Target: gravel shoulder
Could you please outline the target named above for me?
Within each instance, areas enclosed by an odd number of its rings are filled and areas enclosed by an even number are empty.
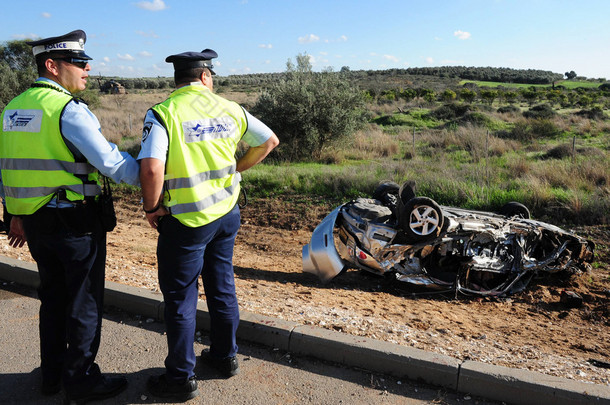
[[[596,262],[592,271],[564,279],[558,276],[534,280],[525,292],[503,299],[455,297],[444,294],[436,294],[352,269],[326,284],[321,284],[316,277],[301,270],[301,247],[308,243],[313,229],[333,207],[323,202],[304,198],[286,199],[259,199],[251,201],[242,211],[242,226],[237,239],[234,256],[237,291],[242,310],[435,352],[461,359],[530,370],[560,377],[610,386],[610,369],[601,366],[610,362],[610,225],[576,228],[577,233],[594,241],[596,245]],[[123,196],[116,201],[119,225],[108,237],[107,280],[153,290],[158,290],[156,274],[156,233],[146,222],[137,196]],[[558,300],[562,290],[574,291],[582,296],[584,303],[580,308],[568,308]],[[2,233],[0,240],[2,255],[32,261],[27,249],[16,250],[9,247],[6,236]]]

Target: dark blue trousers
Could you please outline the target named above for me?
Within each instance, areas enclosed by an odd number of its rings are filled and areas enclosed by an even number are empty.
[[[209,224],[195,228],[185,226],[172,216],[163,217],[158,228],[159,236],[157,249],[159,282],[165,303],[165,320],[167,332],[168,352],[165,362],[167,377],[176,381],[183,381],[193,376],[196,359],[193,346],[196,326],[196,309],[198,298],[198,279],[201,274],[211,320],[210,345],[211,354],[219,358],[232,357],[237,353],[236,332],[239,322],[239,311],[235,288],[232,259],[235,239],[240,225],[240,212],[237,204],[229,213]]]
[[[38,295],[41,302],[39,323],[41,356],[41,368],[43,379],[47,381],[57,381],[61,375],[65,389],[70,392],[95,384],[101,376],[99,368],[95,362],[100,342],[103,306],[106,248],[106,233],[99,230],[89,233],[76,232],[59,217],[56,209],[42,208],[36,214],[24,217],[23,222],[30,251],[37,264],[40,278]]]

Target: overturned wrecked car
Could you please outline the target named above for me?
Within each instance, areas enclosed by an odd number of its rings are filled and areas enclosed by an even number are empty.
[[[534,276],[543,272],[552,273],[563,271],[575,273],[588,270],[593,257],[594,243],[553,225],[531,219],[528,208],[517,202],[508,203],[495,213],[441,206],[431,199],[415,195],[414,182],[408,182],[400,186],[392,182],[384,182],[376,189],[371,198],[359,198],[335,208],[315,229],[310,242],[302,248],[303,271],[315,274],[325,283],[352,267],[380,275],[389,275],[403,282],[457,293],[490,296],[501,296],[523,291]]]

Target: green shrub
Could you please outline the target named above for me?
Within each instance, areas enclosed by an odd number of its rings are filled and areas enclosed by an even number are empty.
[[[543,159],[561,159],[573,156],[572,155],[572,146],[569,144],[561,144],[554,147],[549,150],[540,157]]]
[[[602,120],[606,119],[606,114],[605,116],[604,112],[601,107],[594,107],[590,109],[583,109],[575,113],[576,115],[590,119],[595,120]]]
[[[504,106],[497,109],[498,112],[501,113],[520,113],[521,111],[519,107],[512,105],[507,105],[509,106]]]
[[[474,108],[468,105],[460,105],[451,103],[439,107],[430,114],[435,118],[441,120],[454,120],[455,118],[464,116],[468,112],[473,110]]]
[[[552,107],[548,104],[541,104],[531,108],[527,111],[523,112],[523,116],[527,118],[538,119],[546,119],[554,117],[556,114]]]
[[[252,110],[254,114],[274,130],[280,140],[280,146],[273,154],[283,160],[293,161],[309,158],[318,159],[326,146],[352,133],[363,121],[363,107],[364,103],[361,92],[340,75],[331,72],[317,73],[312,72],[307,55],[300,55],[296,58],[299,65],[295,68],[289,60],[286,78],[274,83],[262,93]]]
[[[472,125],[484,127],[492,124],[492,120],[486,114],[479,112],[473,111],[467,113],[461,117],[457,120],[458,124],[462,125],[467,123]]]
[[[84,100],[87,104],[90,109],[93,110],[101,106],[101,102],[99,94],[100,94],[98,90],[94,90],[88,87],[84,90],[75,94],[78,97]]]
[[[532,121],[531,128],[532,133],[534,138],[553,138],[559,135],[561,131],[552,121],[545,119],[537,119]]]

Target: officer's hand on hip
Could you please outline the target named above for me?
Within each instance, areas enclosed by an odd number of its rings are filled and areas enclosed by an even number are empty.
[[[169,211],[163,206],[159,206],[159,208],[155,211],[151,213],[146,213],[146,217],[149,223],[153,229],[157,229],[159,224],[159,221],[160,217],[164,216],[169,214]]]
[[[16,216],[12,216],[10,224],[10,228],[8,236],[9,241],[9,245],[15,248],[21,248],[25,244],[26,240],[25,232],[23,227],[23,223],[21,218]]]

